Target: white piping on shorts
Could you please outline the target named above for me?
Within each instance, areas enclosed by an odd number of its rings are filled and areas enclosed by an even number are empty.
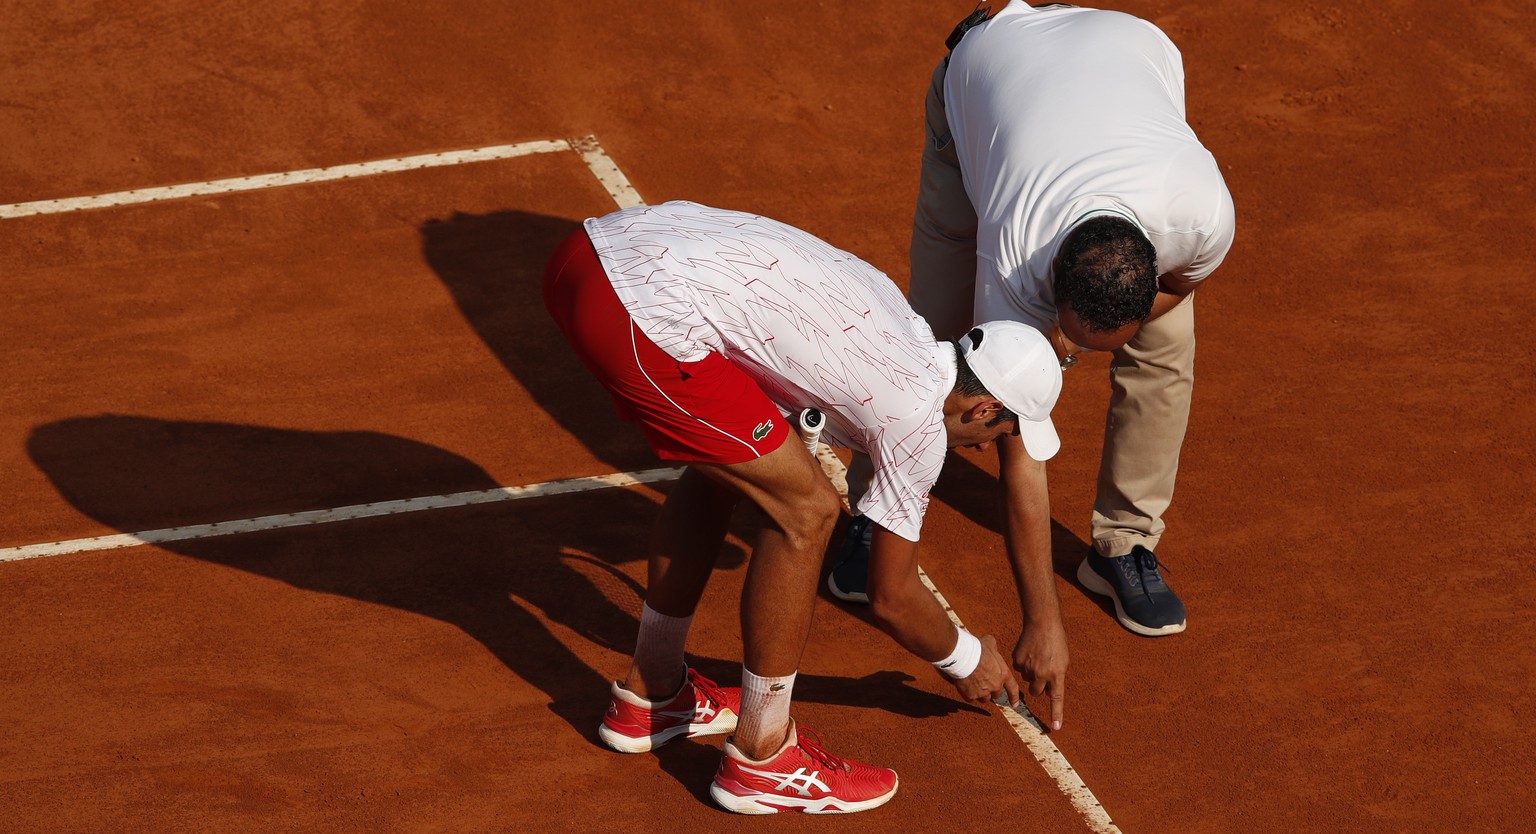
[[[692,414],[678,404],[659,387],[645,370],[638,354],[638,350],[635,340],[635,332],[639,327],[631,320],[631,335],[632,353],[636,361],[636,367],[659,394],[682,413],[715,431],[743,445],[757,457],[763,456],[756,449],[739,438],[720,429],[707,421]]]

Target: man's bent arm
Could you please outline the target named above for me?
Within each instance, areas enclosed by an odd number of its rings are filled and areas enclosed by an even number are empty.
[[[1006,434],[998,439],[1007,551],[1016,582],[1023,619],[1021,635],[1014,651],[1014,666],[1028,683],[1031,694],[1050,693],[1050,726],[1059,729],[1062,719],[1068,661],[1068,648],[1056,585],[1051,551],[1050,512],[1045,463],[1030,459],[1018,437]]]
[[[867,590],[872,612],[878,625],[904,648],[928,662],[934,663],[950,655],[957,647],[957,631],[937,599],[920,580],[918,560],[918,543],[908,541],[876,524],[873,531]],[[995,648],[995,640],[989,635],[984,635],[981,661],[971,676],[953,682],[963,696],[972,701],[988,701],[997,693],[1006,693],[1011,702],[1018,702],[1018,685],[1008,664]]]
[[[1153,308],[1145,321],[1150,321],[1158,318],[1173,309],[1187,297],[1188,293],[1181,294],[1160,290],[1155,298]]]

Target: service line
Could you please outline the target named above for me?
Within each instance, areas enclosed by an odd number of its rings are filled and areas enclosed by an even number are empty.
[[[557,495],[675,480],[682,474],[682,468],[664,468],[637,472],[578,478],[527,485],[387,501],[205,524],[143,531],[0,549],[0,562],[15,561],[44,557],[263,531],[331,523],[356,519]]]

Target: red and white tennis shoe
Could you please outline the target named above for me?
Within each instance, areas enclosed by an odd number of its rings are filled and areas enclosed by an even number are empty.
[[[765,763],[746,758],[729,740],[724,746],[724,757],[711,786],[711,797],[726,810],[746,814],[767,814],[785,812],[798,812],[818,814],[848,813],[872,809],[888,802],[896,792],[899,780],[895,771],[836,757],[822,748],[815,733],[808,729],[798,729],[792,724],[784,747]]]
[[[610,704],[598,732],[600,739],[609,747],[619,752],[634,753],[650,751],[676,738],[728,733],[736,729],[742,692],[736,687],[722,687],[690,668],[680,691],[666,702],[650,702],[624,688],[616,681],[612,684]]]

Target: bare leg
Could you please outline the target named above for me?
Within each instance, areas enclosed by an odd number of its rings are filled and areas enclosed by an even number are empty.
[[[719,483],[733,488],[757,504],[767,518],[750,559],[741,605],[745,667],[760,677],[780,677],[795,674],[809,632],[823,552],[840,508],[839,498],[813,459],[792,439],[777,450],[754,461],[730,466],[698,465],[699,471]],[[765,758],[782,746],[790,727],[755,723],[744,716],[743,725],[758,728],[748,736],[739,732],[732,742],[748,757]]]
[[[691,617],[716,563],[739,493],[704,476],[690,466],[668,495],[653,529],[650,545],[646,604],[658,613],[673,617]],[[646,663],[637,655],[623,684],[628,689],[649,700],[665,699],[676,693],[684,677],[685,668],[661,669]]]

